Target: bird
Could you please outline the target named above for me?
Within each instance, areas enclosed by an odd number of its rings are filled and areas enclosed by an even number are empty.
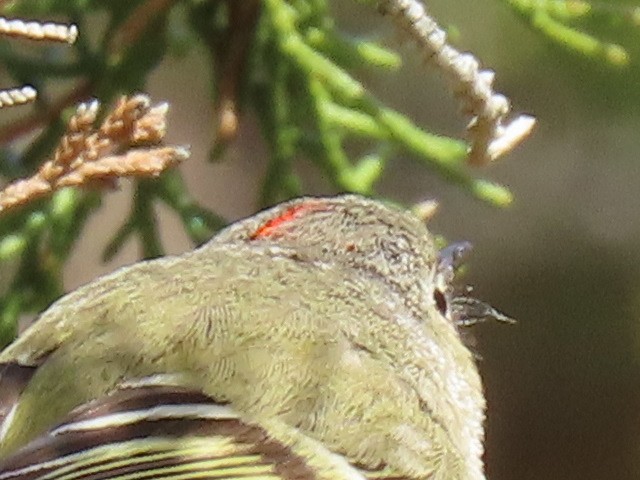
[[[148,478],[215,478],[484,479],[483,454],[485,403],[482,384],[474,356],[461,339],[458,322],[465,312],[453,291],[453,276],[467,243],[440,250],[425,224],[408,210],[377,200],[349,194],[329,197],[304,197],[285,202],[228,226],[201,247],[181,255],[138,262],[90,282],[58,300],[0,354],[0,479],[65,478],[72,473],[101,479]]]

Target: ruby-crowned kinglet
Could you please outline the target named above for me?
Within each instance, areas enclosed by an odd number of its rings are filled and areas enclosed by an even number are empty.
[[[75,407],[122,392],[125,387],[147,379],[170,378],[174,388],[206,395],[212,402],[227,403],[246,424],[262,429],[295,454],[303,441],[339,455],[356,471],[383,478],[484,479],[482,460],[484,407],[481,381],[472,355],[463,344],[451,313],[452,251],[441,256],[423,222],[407,212],[370,199],[348,195],[330,198],[304,198],[284,203],[229,226],[200,249],[178,256],[140,262],[93,281],[57,301],[0,356],[0,421],[0,458],[6,457],[62,420]]]

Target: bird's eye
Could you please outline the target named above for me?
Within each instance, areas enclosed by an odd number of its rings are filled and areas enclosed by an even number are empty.
[[[445,294],[441,290],[436,288],[434,291],[434,299],[436,307],[440,313],[444,316],[446,316],[447,312],[448,303]]]

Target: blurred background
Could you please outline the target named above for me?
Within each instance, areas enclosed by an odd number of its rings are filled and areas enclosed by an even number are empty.
[[[515,326],[488,324],[472,327],[488,400],[486,459],[488,476],[493,479],[640,479],[640,221],[639,216],[640,166],[638,162],[640,99],[640,45],[630,46],[632,65],[625,70],[582,57],[534,33],[528,24],[498,0],[430,0],[429,9],[449,31],[459,49],[472,50],[485,66],[497,71],[497,90],[509,95],[515,111],[533,113],[539,122],[534,135],[513,153],[481,173],[511,188],[516,200],[509,209],[491,208],[425,171],[408,158],[394,158],[377,190],[387,197],[410,203],[432,198],[440,201],[440,210],[430,227],[450,240],[469,239],[475,247],[467,280],[475,286],[475,294],[519,321]],[[201,202],[231,220],[253,213],[266,166],[266,149],[254,118],[245,114],[240,137],[219,163],[207,163],[211,137],[210,85],[208,59],[194,50],[185,58],[165,60],[152,76],[148,90],[154,101],[167,100],[171,106],[168,142],[192,145],[192,157],[181,167],[192,193]],[[425,66],[411,45],[402,45],[405,64],[400,73],[375,74],[356,72],[363,83],[381,98],[428,129],[459,137],[465,122],[439,77]],[[118,227],[129,210],[130,192],[124,181],[122,191],[104,197],[104,209],[91,219],[64,275],[68,290],[118,266],[136,260],[138,252],[134,241],[107,266],[99,261],[108,233]],[[343,30],[375,37],[391,45],[400,45],[389,23],[353,2],[335,0],[331,3]],[[168,250],[174,254],[192,247],[177,219],[165,214],[161,229]],[[332,193],[317,171],[310,167],[300,173],[313,185],[311,193]],[[613,21],[600,25],[602,36],[613,36],[620,26]],[[615,2],[625,9],[634,2]]]

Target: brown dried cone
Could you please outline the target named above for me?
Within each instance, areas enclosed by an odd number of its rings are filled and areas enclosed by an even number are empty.
[[[99,105],[97,101],[81,104],[69,121],[67,129],[50,161],[45,162],[34,176],[11,183],[0,192],[0,212],[28,203],[64,187],[79,186],[113,185],[119,178],[133,176],[139,177],[154,176],[187,158],[189,154],[185,147],[173,146],[157,146],[165,137],[167,104],[163,103],[153,106],[146,95],[137,95],[130,97],[122,97],[99,128],[94,127]]]
[[[52,430],[72,409],[101,398],[127,385],[169,375],[173,385],[204,393],[216,402],[228,402],[243,424],[259,428],[288,454],[273,466],[276,472],[287,471],[286,462],[324,465],[336,461],[343,468],[339,474],[314,469],[295,478],[484,479],[482,462],[484,407],[481,381],[472,355],[462,343],[452,311],[451,281],[457,248],[440,255],[423,223],[409,213],[366,198],[349,195],[331,198],[305,198],[282,204],[230,226],[201,248],[180,256],[138,263],[101,278],[62,298],[40,316],[39,320],[0,355],[0,421],[0,458],[19,463],[20,451],[39,435],[46,435],[32,445],[46,444],[61,431]],[[67,462],[64,470],[92,476],[100,466],[87,456],[77,463],[70,454],[56,459],[55,464]],[[230,478],[292,478],[281,473],[265,474],[215,471],[229,459],[208,465],[209,473]],[[159,466],[144,473],[172,479],[177,470]],[[26,480],[27,467],[5,478]],[[131,435],[138,427],[121,427]],[[29,464],[42,469],[36,457]],[[120,478],[112,472],[99,478]],[[124,472],[136,459],[123,463]],[[184,424],[176,421],[171,428],[180,429]],[[159,430],[172,437],[174,430]]]

